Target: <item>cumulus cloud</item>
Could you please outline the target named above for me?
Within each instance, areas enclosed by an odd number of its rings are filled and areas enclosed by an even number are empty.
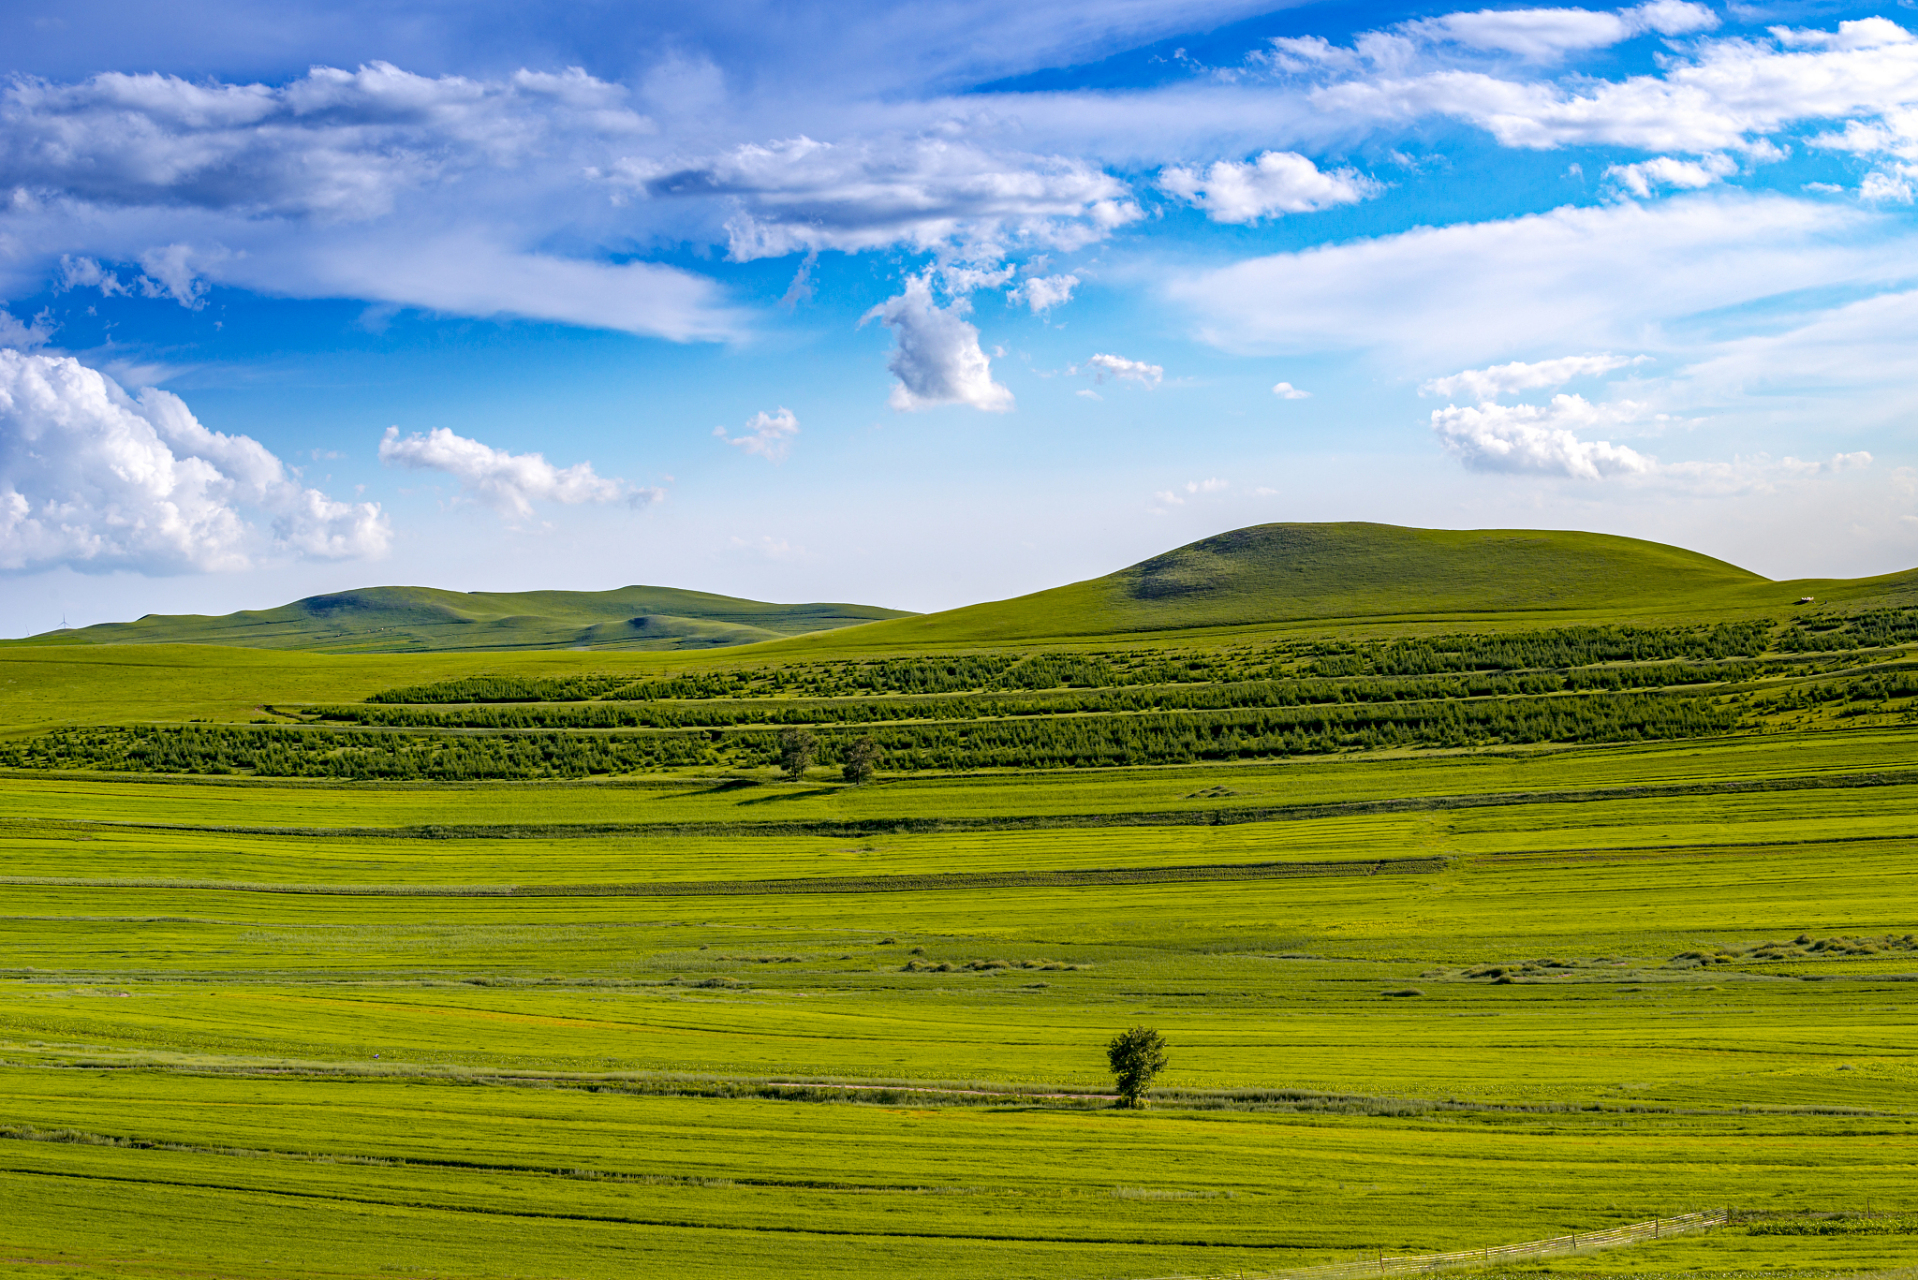
[[[604,173],[654,134],[654,124],[626,104],[627,90],[575,69],[555,74],[524,71],[494,80],[419,76],[383,62],[348,71],[320,66],[284,85],[191,82],[172,76],[109,73],[69,85],[19,78],[0,92],[0,185],[13,189],[10,216],[16,263],[42,255],[63,286],[165,298],[197,309],[213,286],[225,284],[299,297],[351,297],[478,316],[517,315],[689,340],[732,337],[742,326],[711,281],[677,267],[607,259],[636,229],[609,224]],[[561,257],[541,246],[558,240],[574,247]]]
[[[513,454],[461,436],[447,428],[437,428],[424,435],[417,433],[402,438],[397,427],[388,427],[380,442],[379,456],[383,464],[442,471],[459,481],[463,495],[492,508],[504,517],[523,520],[532,517],[535,500],[567,504],[656,501],[664,496],[658,489],[629,487],[623,480],[599,477],[587,461],[564,468],[553,467],[540,453]]]
[[[1554,475],[1592,480],[1621,475],[1647,475],[1659,469],[1656,460],[1625,446],[1583,439],[1578,432],[1633,423],[1650,416],[1663,423],[1666,415],[1650,415],[1645,406],[1629,401],[1595,405],[1576,394],[1558,394],[1546,405],[1500,405],[1495,398],[1521,391],[1560,386],[1575,379],[1601,375],[1639,362],[1605,353],[1499,365],[1430,380],[1420,387],[1420,394],[1469,397],[1479,402],[1474,406],[1450,405],[1432,413],[1431,424],[1442,445],[1469,468],[1484,471]]]
[[[789,456],[793,441],[800,430],[796,416],[782,405],[774,414],[760,411],[747,421],[744,434],[736,437],[729,436],[724,426],[714,428],[714,436],[735,447],[777,463]]]
[[[176,395],[152,389],[132,398],[116,382],[70,358],[0,350],[0,569],[29,572],[63,565],[86,572],[121,570],[158,574],[245,569],[262,554],[278,551],[319,559],[375,557],[386,553],[390,526],[376,503],[342,503],[296,482],[280,460],[254,439],[204,428]]]
[[[1630,400],[1595,405],[1578,394],[1556,394],[1546,405],[1497,404],[1497,397],[1565,384],[1576,379],[1599,376],[1646,360],[1601,353],[1527,362],[1512,362],[1430,380],[1420,387],[1420,395],[1466,396],[1479,402],[1471,406],[1449,405],[1432,413],[1431,425],[1442,446],[1470,470],[1548,475],[1588,480],[1617,476],[1646,476],[1663,471],[1655,458],[1607,440],[1587,440],[1582,434],[1597,429],[1627,427],[1649,419],[1656,427],[1667,425],[1670,417]]]
[[[1638,198],[1647,198],[1660,188],[1694,190],[1708,187],[1737,172],[1738,162],[1723,154],[1708,154],[1696,160],[1683,160],[1670,157],[1659,157],[1636,163],[1608,166],[1603,175],[1604,179],[1617,185],[1620,190]]]
[[[1219,160],[1202,172],[1181,166],[1168,167],[1159,178],[1160,189],[1204,210],[1212,221],[1245,225],[1276,214],[1311,212],[1362,200],[1380,191],[1379,184],[1349,168],[1331,172],[1321,171],[1312,160],[1295,152],[1266,151],[1249,163]]]
[[[695,197],[727,199],[736,210],[726,224],[731,257],[743,261],[817,249],[861,250],[902,244],[925,250],[956,246],[971,250],[1019,244],[1071,247],[1083,246],[1142,215],[1125,185],[1096,166],[1076,158],[993,152],[970,142],[943,137],[895,137],[832,143],[801,136],[765,144],[746,144],[693,164],[661,171],[654,163],[627,163],[613,174],[654,198]]]
[[[1541,474],[1595,480],[1608,476],[1646,474],[1657,468],[1656,460],[1619,444],[1581,439],[1576,431],[1621,419],[1617,407],[1593,405],[1579,396],[1560,394],[1547,406],[1482,404],[1475,406],[1448,406],[1432,413],[1432,426],[1444,447],[1472,470]]]
[[[1130,381],[1149,387],[1158,385],[1163,377],[1164,367],[1109,354],[1095,354],[1086,362],[1095,372],[1095,380],[1103,384],[1108,378],[1120,381]]]
[[[1608,42],[1607,31],[1623,36],[1643,31],[1682,33],[1712,26],[1710,13],[1695,6],[1654,4],[1610,14],[1581,10],[1526,10],[1457,14],[1359,38],[1348,48],[1297,41],[1275,43],[1275,66],[1318,82],[1305,93],[1311,108],[1326,117],[1391,126],[1426,115],[1448,115],[1487,130],[1504,146],[1536,149],[1605,144],[1693,156],[1764,148],[1766,137],[1796,123],[1826,120],[1877,122],[1905,113],[1918,102],[1918,42],[1903,28],[1881,17],[1840,23],[1833,33],[1775,27],[1768,38],[1700,39],[1685,56],[1667,57],[1657,72],[1610,80],[1581,79],[1563,83],[1448,64],[1439,47],[1449,41],[1534,59]]]
[[[1632,365],[1645,357],[1627,358],[1604,353],[1563,357],[1535,362],[1514,362],[1477,370],[1466,370],[1457,374],[1428,381],[1420,387],[1420,395],[1460,396],[1482,401],[1523,390],[1561,386],[1578,378],[1596,376]]]
[[[1027,305],[1033,315],[1044,315],[1052,309],[1069,301],[1080,282],[1076,275],[1062,274],[1054,276],[1035,276],[1024,281],[1008,292],[1007,299],[1011,305]]]
[[[1913,202],[1914,194],[1911,176],[1908,172],[1878,170],[1867,174],[1861,183],[1859,190],[1860,199],[1873,203],[1888,203],[1909,204]]]
[[[573,69],[559,74],[526,72],[498,80],[419,76],[381,61],[351,71],[321,66],[282,86],[193,81],[170,75],[105,73],[71,85],[19,78],[0,97],[0,172],[6,183],[57,191],[106,206],[179,205],[321,219],[364,219],[390,212],[405,191],[446,182],[489,165],[512,165],[583,135],[627,138],[652,132],[654,125],[625,105],[626,90]]]
[[[1281,381],[1273,386],[1272,393],[1280,398],[1288,400],[1295,400],[1310,398],[1311,393],[1298,388],[1286,381]]]
[[[860,323],[877,319],[891,330],[895,344],[887,368],[899,379],[888,400],[895,411],[914,411],[947,404],[963,404],[987,412],[1006,412],[1014,406],[1012,392],[992,380],[989,359],[980,347],[978,329],[963,318],[969,308],[963,297],[942,308],[934,300],[927,274],[909,277],[901,294],[870,310]]]
[[[1398,30],[1418,40],[1459,45],[1469,49],[1510,54],[1533,61],[1554,61],[1569,53],[1606,47],[1648,32],[1677,36],[1715,28],[1720,23],[1716,15],[1703,5],[1676,0],[1657,0],[1621,11],[1597,11],[1568,7],[1468,11],[1410,22]]]

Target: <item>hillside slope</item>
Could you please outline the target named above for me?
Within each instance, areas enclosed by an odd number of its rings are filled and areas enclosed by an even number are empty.
[[[311,597],[274,609],[219,615],[149,615],[137,621],[46,633],[16,644],[204,644],[333,652],[434,652],[576,648],[631,650],[701,649],[747,644],[910,615],[878,607],[829,603],[782,605],[668,588],[633,586],[602,592],[537,591],[516,593],[464,593],[427,588],[386,586]]]
[[[1261,525],[1235,530],[1176,549],[1105,576],[1006,600],[875,624],[802,643],[799,648],[917,649],[1345,620],[1469,621],[1500,615],[1558,615],[1558,619],[1727,615],[1789,607],[1801,594],[1821,599],[1918,603],[1918,570],[1875,579],[1779,583],[1709,556],[1658,543],[1612,535],[1538,530],[1428,530],[1367,523]]]

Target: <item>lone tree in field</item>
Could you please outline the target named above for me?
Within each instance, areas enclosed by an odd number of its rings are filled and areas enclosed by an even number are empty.
[[[1144,1095],[1152,1081],[1167,1064],[1164,1039],[1156,1030],[1140,1026],[1120,1033],[1111,1040],[1107,1048],[1110,1065],[1115,1076],[1120,1107],[1141,1109],[1145,1106]]]
[[[815,754],[816,739],[810,731],[797,728],[788,728],[781,733],[779,741],[779,764],[787,778],[793,781],[801,781]]]
[[[842,775],[846,781],[855,784],[862,784],[869,780],[873,773],[881,751],[875,740],[869,735],[864,735],[847,746]]]

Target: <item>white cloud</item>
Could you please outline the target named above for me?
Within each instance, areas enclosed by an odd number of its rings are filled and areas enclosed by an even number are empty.
[[[1265,151],[1249,164],[1219,160],[1202,172],[1179,166],[1167,168],[1158,179],[1160,188],[1192,205],[1205,209],[1211,221],[1246,225],[1274,214],[1311,212],[1362,200],[1379,192],[1379,184],[1349,168],[1331,172],[1321,171],[1312,160],[1294,152]]]
[[[605,201],[604,172],[653,137],[654,125],[626,105],[627,90],[575,70],[554,74],[524,71],[494,80],[418,76],[383,62],[348,71],[319,67],[284,85],[196,83],[169,76],[107,74],[69,85],[17,79],[0,92],[0,184],[15,191],[9,215],[16,272],[37,259],[56,271],[62,287],[171,298],[197,308],[213,286],[226,284],[295,297],[350,297],[477,316],[521,316],[688,340],[734,337],[742,326],[711,281],[676,267],[607,259],[629,253],[634,232]],[[542,247],[568,244],[568,257]]]
[[[116,273],[104,269],[99,262],[84,256],[78,258],[62,255],[60,259],[60,277],[55,287],[59,292],[79,288],[96,288],[104,296],[128,295],[131,291],[118,278]]]
[[[1230,489],[1230,482],[1214,477],[1202,480],[1194,480],[1167,490],[1154,492],[1152,499],[1159,506],[1153,510],[1161,512],[1163,508],[1185,505],[1188,499],[1218,494]]]
[[[1651,31],[1673,36],[1716,28],[1720,21],[1706,6],[1677,0],[1657,0],[1637,7],[1613,12],[1567,7],[1511,9],[1462,12],[1406,23],[1397,30],[1420,41],[1458,45],[1473,50],[1511,54],[1534,62],[1554,61],[1568,53],[1606,47]]]
[[[1566,7],[1461,12],[1407,23],[1402,31],[1426,41],[1455,43],[1471,49],[1503,52],[1538,61],[1555,59],[1568,52],[1605,47],[1629,38],[1634,31],[1619,14]]]
[[[1701,189],[1714,184],[1737,172],[1737,162],[1726,155],[1713,153],[1692,161],[1664,157],[1623,165],[1608,166],[1603,175],[1604,179],[1616,183],[1620,189],[1639,198],[1648,198],[1657,188]]]
[[[1281,381],[1273,386],[1272,393],[1280,398],[1288,400],[1297,400],[1311,397],[1311,393],[1298,388],[1289,382]]]
[[[1649,334],[1682,318],[1815,288],[1886,286],[1918,271],[1918,243],[1888,220],[1825,201],[1704,193],[1651,203],[1563,209],[1514,219],[1456,224],[1252,259],[1169,281],[1169,296],[1191,308],[1202,337],[1227,350],[1262,355],[1357,349],[1390,352],[1399,366],[1458,368],[1513,349],[1643,347]]]
[[[1548,406],[1481,404],[1472,407],[1450,406],[1433,412],[1431,425],[1443,445],[1469,468],[1485,471],[1543,474],[1594,480],[1613,475],[1644,475],[1656,469],[1656,460],[1624,446],[1604,441],[1582,441],[1576,431],[1630,417],[1635,406],[1594,406],[1579,396],[1560,394]]]
[[[641,503],[662,498],[660,490],[630,487],[623,480],[598,477],[588,461],[557,469],[538,453],[516,455],[461,436],[446,428],[437,428],[425,435],[416,433],[402,438],[397,427],[388,427],[381,440],[378,455],[384,464],[442,471],[460,481],[462,493],[509,518],[526,519],[532,515],[534,501],[551,501],[566,504],[603,503],[624,500]]]
[[[176,243],[147,250],[140,259],[144,274],[141,279],[143,290],[149,297],[169,297],[191,311],[204,307],[208,286],[198,275],[191,263],[196,254],[190,245]]]
[[[1147,387],[1159,385],[1163,377],[1164,367],[1109,354],[1095,354],[1087,362],[1095,371],[1095,380],[1103,384],[1108,377],[1121,381],[1132,381]]]
[[[1572,145],[1621,145],[1659,152],[1699,154],[1741,150],[1798,121],[1883,117],[1918,103],[1918,40],[1887,19],[1841,22],[1836,33],[1773,28],[1771,39],[1729,38],[1700,41],[1688,57],[1667,58],[1657,74],[1558,83],[1444,65],[1403,35],[1362,37],[1349,49],[1286,47],[1287,69],[1324,80],[1305,95],[1315,112],[1348,122],[1397,123],[1432,114],[1452,116],[1484,128],[1505,146],[1544,149]],[[1482,46],[1538,58],[1600,38],[1606,28],[1672,29],[1688,22],[1678,6],[1650,5],[1613,15],[1577,10],[1521,10],[1438,18],[1414,31],[1441,34],[1456,22],[1481,32]]]
[[[731,438],[724,427],[715,427],[713,435],[728,444],[777,463],[789,456],[793,441],[800,430],[796,417],[791,411],[782,406],[775,413],[759,412],[746,422],[746,434]]]
[[[1675,36],[1715,29],[1721,21],[1712,10],[1703,4],[1682,0],[1650,0],[1631,9],[1621,11],[1622,15],[1636,27],[1669,36]]]
[[[1683,0],[1653,0],[1632,8],[1610,11],[1564,6],[1465,11],[1409,21],[1388,30],[1360,33],[1349,48],[1335,47],[1321,37],[1284,37],[1271,40],[1271,51],[1261,59],[1286,72],[1330,72],[1354,75],[1368,70],[1378,75],[1405,78],[1430,59],[1474,55],[1512,58],[1531,63],[1555,62],[1570,54],[1604,48],[1651,32],[1674,37],[1714,29],[1720,22],[1710,8]]]
[[[1644,359],[1603,354],[1571,356],[1535,362],[1513,362],[1478,370],[1466,370],[1457,374],[1428,381],[1420,387],[1420,395],[1460,396],[1482,401],[1523,390],[1560,386],[1578,378],[1595,376],[1629,366]]]
[[[675,268],[647,262],[612,263],[513,250],[479,234],[449,233],[422,241],[369,243],[349,238],[327,243],[322,236],[297,257],[257,255],[220,269],[224,278],[265,291],[310,296],[344,295],[460,315],[484,317],[515,316],[685,340],[716,339],[738,334],[742,317],[721,302],[719,290],[711,281]]]
[[[613,178],[658,199],[690,197],[731,201],[734,212],[725,225],[732,258],[743,261],[817,249],[859,250],[901,245],[927,250],[957,246],[971,253],[1016,244],[1079,247],[1142,215],[1124,183],[1079,158],[993,152],[973,143],[942,136],[890,137],[829,143],[802,136],[769,143],[749,143],[692,164],[668,169],[650,161],[617,166]]]
[[[23,323],[7,309],[0,307],[0,347],[20,349],[29,349],[45,345],[53,337],[46,316],[37,317],[31,324]]]
[[[321,560],[384,555],[390,540],[389,523],[376,503],[340,503],[291,479],[282,462],[254,439],[205,429],[177,396],[153,389],[130,398],[118,384],[72,359],[0,350],[0,569],[33,571],[62,565],[90,573],[124,569],[153,574],[242,569],[276,548]],[[270,521],[270,538],[248,517],[251,510]]]
[[[381,61],[350,71],[321,66],[282,86],[193,82],[169,75],[105,73],[71,85],[16,79],[0,98],[0,168],[9,183],[62,191],[84,201],[110,206],[185,204],[206,208],[329,219],[364,219],[388,213],[407,190],[444,183],[488,166],[513,166],[583,136],[627,139],[652,132],[653,124],[624,106],[626,91],[575,69],[556,75],[528,72],[497,80],[418,76]]]
[[[1008,292],[1007,299],[1013,305],[1026,304],[1033,315],[1042,315],[1070,300],[1080,281],[1076,275],[1063,274],[1054,276],[1035,276],[1024,281]]]
[[[962,298],[941,309],[934,300],[927,275],[909,277],[901,294],[870,310],[860,323],[876,319],[891,329],[895,344],[887,367],[899,379],[888,400],[895,411],[913,411],[946,404],[963,404],[988,412],[1006,412],[1014,406],[1012,392],[992,380],[989,359],[980,348],[978,330],[963,318],[969,306]]]
[[[1866,175],[1861,183],[1859,193],[1861,199],[1875,203],[1892,203],[1909,204],[1913,202],[1914,194],[1910,178],[1904,174],[1881,171],[1874,171]]]

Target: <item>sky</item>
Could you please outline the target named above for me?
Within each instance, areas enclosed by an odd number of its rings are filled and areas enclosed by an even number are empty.
[[[364,2],[0,0],[0,636],[162,613],[218,613],[379,583],[493,591],[656,584],[765,599],[941,609],[1099,575],[1216,532],[1268,521],[1368,520],[1427,527],[1588,529],[1685,545],[1775,578],[1877,575],[1918,563],[1918,6],[1658,0],[1617,8],[1190,0]]]

